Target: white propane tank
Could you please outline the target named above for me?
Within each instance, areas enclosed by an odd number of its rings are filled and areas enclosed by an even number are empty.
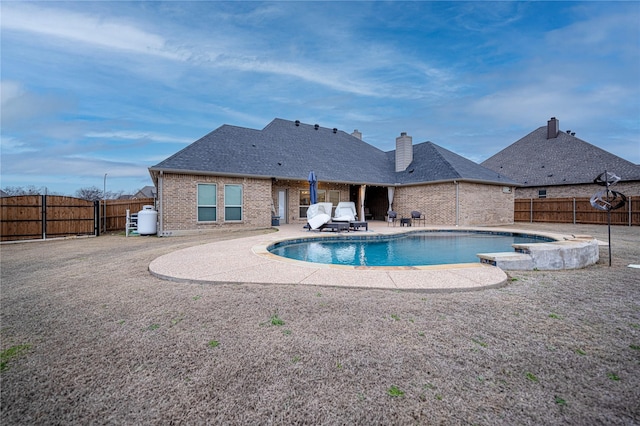
[[[144,205],[142,210],[138,212],[138,224],[137,229],[139,235],[155,235],[157,232],[157,211],[154,210],[154,206],[150,205]]]

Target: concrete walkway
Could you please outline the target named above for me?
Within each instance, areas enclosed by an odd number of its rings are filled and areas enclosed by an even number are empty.
[[[175,281],[216,284],[225,283],[298,284],[320,286],[335,286],[355,288],[371,288],[431,291],[458,291],[475,290],[503,286],[507,281],[507,275],[498,267],[478,263],[411,267],[358,267],[309,263],[280,257],[269,253],[266,248],[275,242],[290,239],[336,236],[333,232],[306,231],[300,224],[278,226],[278,232],[263,235],[210,243],[179,250],[160,257],[151,262],[149,269],[152,274],[163,279]],[[375,235],[395,233],[421,229],[453,229],[449,227],[390,227],[384,222],[370,222],[369,231],[353,231],[341,235]],[[493,229],[504,232],[519,231],[514,228],[460,228],[458,230],[486,230]]]

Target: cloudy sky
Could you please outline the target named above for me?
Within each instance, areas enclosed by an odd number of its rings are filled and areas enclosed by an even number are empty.
[[[415,142],[431,141],[478,163],[556,117],[562,130],[572,130],[580,138],[637,164],[640,158],[640,2],[220,2],[208,1],[182,2],[18,2],[0,2],[1,41],[1,187],[34,185],[61,194],[74,194],[79,187],[102,186],[107,172],[107,190],[132,193],[151,182],[147,169],[224,123],[262,130],[275,117],[350,131],[361,130],[364,140],[384,150],[394,150],[395,137],[406,131]]]

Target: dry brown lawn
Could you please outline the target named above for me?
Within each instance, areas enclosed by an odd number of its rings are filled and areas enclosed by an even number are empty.
[[[505,424],[640,424],[640,271],[626,266],[640,263],[640,227],[612,227],[613,266],[609,268],[606,248],[599,264],[573,272],[510,271],[511,282],[504,288],[462,293],[440,293],[312,287],[300,285],[189,284],[164,281],[151,276],[147,268],[152,259],[179,248],[263,232],[221,233],[203,236],[162,238],[117,236],[1,245],[1,424],[385,424]],[[606,242],[607,226],[526,225],[522,227],[593,235]]]

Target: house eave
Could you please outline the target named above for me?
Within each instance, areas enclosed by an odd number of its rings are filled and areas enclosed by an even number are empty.
[[[500,186],[519,187],[524,186],[516,182],[512,182],[496,181],[476,179],[462,178],[457,178],[455,179],[444,179],[431,181],[427,181],[406,183],[397,183],[391,184],[388,186],[405,187],[437,184],[448,183],[452,183],[461,182]]]
[[[405,183],[380,182],[360,181],[350,181],[327,179],[320,179],[320,182],[338,184],[375,186],[390,187],[388,186],[399,187],[407,187],[447,183],[464,182],[502,186],[521,187],[525,185],[514,182],[506,182],[464,178],[457,179],[447,179],[428,181]],[[271,179],[286,181],[306,181],[307,177],[278,176],[274,175],[245,174],[222,172],[164,168],[158,168],[150,167],[149,171],[155,183],[160,172],[164,173],[181,174],[190,174],[206,176],[216,176],[240,178]]]

